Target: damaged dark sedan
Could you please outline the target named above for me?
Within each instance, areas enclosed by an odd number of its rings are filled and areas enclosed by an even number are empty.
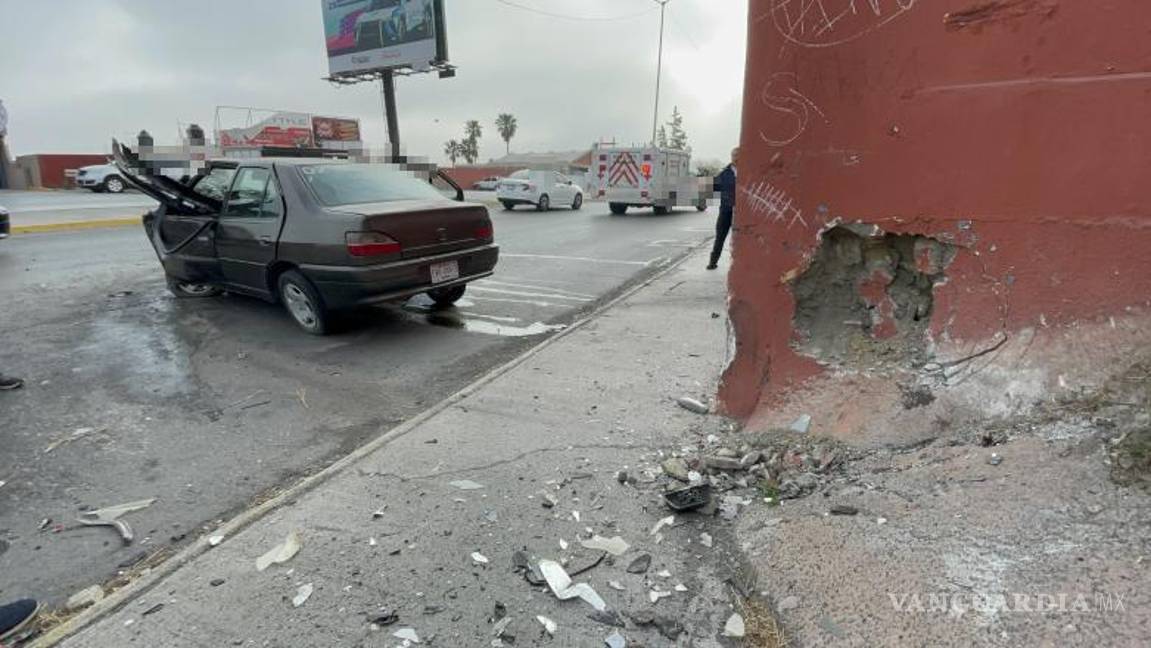
[[[322,335],[329,330],[332,312],[402,300],[424,292],[439,306],[450,306],[464,295],[467,283],[491,275],[499,256],[487,207],[462,202],[464,193],[442,174],[420,175],[390,165],[312,158],[278,158],[213,161],[204,171],[185,183],[142,171],[129,150],[116,145],[117,162],[128,181],[157,200],[161,206],[144,216],[145,229],[166,273],[169,289],[179,297],[208,297],[226,290],[283,304],[294,321],[309,334]],[[454,198],[447,198],[437,186],[447,189]]]

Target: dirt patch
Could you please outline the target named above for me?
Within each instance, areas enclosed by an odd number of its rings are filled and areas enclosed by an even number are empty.
[[[743,603],[743,614],[745,622],[746,632],[744,639],[744,648],[786,648],[790,643],[774,613],[768,604],[760,599],[749,599]]]
[[[922,236],[884,233],[875,226],[843,225],[831,228],[822,235],[822,243],[809,267],[795,281],[792,291],[796,301],[794,324],[798,337],[796,348],[800,352],[830,364],[857,367],[889,363],[923,362],[926,354],[926,335],[933,307],[935,286],[945,280],[944,271],[956,255],[955,246]]]

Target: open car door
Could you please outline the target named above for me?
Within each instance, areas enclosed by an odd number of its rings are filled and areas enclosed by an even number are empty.
[[[224,167],[213,168],[205,175],[196,177],[186,184],[162,175],[157,168],[152,168],[125,146],[113,140],[114,162],[126,182],[161,203],[158,207],[144,216],[144,229],[167,275],[171,278],[186,282],[215,283],[221,279],[220,266],[215,247],[214,237],[222,202],[235,170]],[[209,185],[221,186],[219,191],[207,191]],[[196,187],[201,183],[208,183],[197,192]],[[218,192],[221,199],[213,197]]]

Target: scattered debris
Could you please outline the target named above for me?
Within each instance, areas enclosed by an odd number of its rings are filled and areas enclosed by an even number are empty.
[[[80,439],[97,431],[97,428],[87,427],[75,429],[70,435],[52,442],[45,448],[44,452],[49,453],[59,447]]]
[[[711,548],[713,545],[713,539],[711,535],[705,532],[700,534],[700,542],[704,547]]]
[[[608,581],[608,585],[613,589],[620,591],[626,591],[626,588],[622,584],[614,580],[610,580],[612,581]]]
[[[628,474],[626,470],[621,470],[617,472],[616,477],[617,482],[621,484],[626,484],[628,481]],[[0,482],[0,486],[2,486],[4,482]]]
[[[225,579],[219,578],[210,581],[210,585],[213,587],[217,587],[225,583]]]
[[[284,542],[274,547],[256,560],[256,567],[258,571],[263,571],[273,564],[281,564],[288,561],[296,555],[301,547],[300,540],[297,531],[292,531],[287,536]]]
[[[541,501],[541,505],[545,508],[554,508],[558,503],[558,499],[552,494],[545,491],[540,493]]]
[[[90,526],[110,526],[117,529],[125,545],[130,544],[134,538],[133,530],[126,522],[117,519],[128,513],[149,507],[155,502],[156,498],[141,500],[85,512],[76,520],[82,524]]]
[[[707,414],[709,411],[709,406],[696,399],[689,397],[681,397],[677,399],[677,403],[680,407],[697,414]]]
[[[702,474],[696,471],[689,471],[688,475],[688,479],[689,483],[695,484],[701,482],[703,478]]]
[[[513,618],[504,616],[498,620],[493,627],[492,632],[493,636],[503,639],[508,628]]]
[[[537,615],[537,619],[543,626],[548,635],[554,636],[558,628],[556,622],[542,615]]]
[[[385,516],[385,508],[380,508],[372,513],[372,519],[379,519]]]
[[[624,628],[626,625],[622,617],[616,612],[608,610],[596,611],[588,615],[589,619],[601,624],[620,628]]]
[[[392,636],[396,638],[414,643],[420,643],[420,640],[415,630],[411,628],[403,628],[394,632]]]
[[[674,642],[683,631],[683,627],[676,619],[657,615],[652,610],[643,610],[629,615],[633,621],[638,626],[645,626],[654,625],[659,630],[660,634]]]
[[[743,617],[737,613],[733,613],[726,623],[722,634],[727,637],[742,638],[745,633],[745,625]]]
[[[373,546],[373,547],[378,545],[378,540],[374,537],[369,537],[368,544],[369,546]]]
[[[741,465],[746,469],[763,461],[764,457],[762,452],[756,450],[752,450],[744,455],[740,460]]]
[[[579,511],[572,511],[571,514],[572,518],[577,522],[581,521],[580,520],[580,515],[581,515]]]
[[[399,618],[398,614],[393,611],[389,611],[377,615],[369,620],[370,623],[380,627],[388,626],[398,622]]]
[[[666,492],[663,497],[666,505],[671,509],[678,512],[690,511],[705,506],[711,499],[711,483],[701,482],[694,485]]]
[[[801,434],[806,434],[810,429],[812,418],[809,414],[803,414],[796,419],[790,424],[788,429],[793,432]]]
[[[676,592],[686,592],[689,590],[688,589],[684,584],[680,583],[673,588]]]
[[[460,490],[475,490],[485,488],[482,484],[469,480],[458,480],[450,482],[450,485]]]
[[[604,538],[598,535],[594,535],[591,539],[579,542],[584,548],[595,550],[604,551],[615,556],[620,556],[627,552],[629,548],[629,544],[619,536],[615,536],[611,538]]]
[[[218,546],[224,539],[224,535],[213,535],[208,538],[209,545],[213,547]]]
[[[670,571],[665,569],[657,573],[657,575],[661,578],[670,578],[672,575]]]
[[[726,520],[734,520],[739,514],[739,508],[744,502],[740,497],[733,495],[726,495],[720,499],[719,506],[719,512],[721,517]]]
[[[661,467],[664,473],[671,477],[680,481],[689,482],[689,467],[687,463],[683,458],[676,457],[672,457],[665,460],[661,463]]]
[[[715,456],[706,456],[703,460],[705,466],[710,469],[714,470],[731,471],[740,471],[746,469],[739,459],[729,457]]]
[[[878,517],[876,520],[876,524],[881,525],[886,524],[888,520],[886,518],[882,517]]]
[[[1002,456],[997,453],[992,453],[987,462],[993,466],[997,466],[1001,464],[1003,459]]]
[[[77,592],[69,597],[64,606],[67,611],[76,611],[97,603],[105,598],[105,593],[101,585],[94,585]]]
[[[579,597],[597,610],[606,610],[606,604],[590,585],[583,583],[573,584],[571,578],[560,564],[551,560],[540,560],[538,567],[554,595],[561,600],[567,600],[574,597]]]
[[[558,542],[559,546],[560,546],[561,550],[565,551],[569,548],[569,543],[565,540],[561,538]]]
[[[859,511],[856,507],[848,505],[844,505],[839,505],[831,506],[830,513],[831,515],[852,516],[857,515]]]
[[[625,648],[626,642],[623,636],[617,631],[615,631],[604,640],[608,648]]]
[[[654,526],[648,535],[654,536],[661,531],[662,527],[668,526],[674,524],[675,520],[675,516],[668,516],[658,521]]]
[[[499,601],[496,601],[493,607],[493,614],[489,621],[495,623],[507,618],[507,609],[505,604]]]
[[[652,603],[656,603],[663,598],[672,596],[672,592],[668,591],[663,591],[654,589],[649,592],[649,598]]]
[[[479,564],[489,564],[489,559],[485,556],[478,552],[474,552],[470,555],[473,561]]]
[[[647,572],[650,567],[652,560],[652,556],[649,554],[642,554],[631,562],[626,569],[627,573],[638,574],[643,574]]]
[[[50,526],[52,522],[52,518],[45,518],[41,520],[38,526],[38,531],[42,531],[46,529]]]
[[[777,604],[777,609],[781,612],[791,610],[799,607],[800,602],[797,596],[787,596],[779,601]]]
[[[311,583],[307,583],[298,588],[296,596],[291,600],[294,607],[300,607],[309,599],[315,589]]]
[[[142,612],[142,616],[147,616],[155,613],[159,611],[165,607],[165,603],[157,603],[151,607],[146,610]]]

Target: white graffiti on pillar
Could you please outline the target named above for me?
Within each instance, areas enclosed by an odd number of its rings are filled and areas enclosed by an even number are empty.
[[[748,200],[754,213],[765,215],[768,219],[778,223],[786,222],[788,229],[798,223],[806,227],[807,223],[803,217],[802,210],[794,204],[792,199],[783,189],[777,188],[765,181],[761,181],[749,187],[740,188]]]
[[[828,47],[849,42],[885,25],[914,7],[918,0],[771,0],[771,15],[780,34],[793,43],[808,47]]]
[[[823,111],[810,99],[797,89],[798,79],[793,73],[775,73],[760,93],[760,100],[771,112],[764,118],[768,123],[766,127],[760,129],[759,136],[767,144],[777,147],[785,146],[796,140],[805,132],[812,117],[816,115],[826,123],[830,123]]]

